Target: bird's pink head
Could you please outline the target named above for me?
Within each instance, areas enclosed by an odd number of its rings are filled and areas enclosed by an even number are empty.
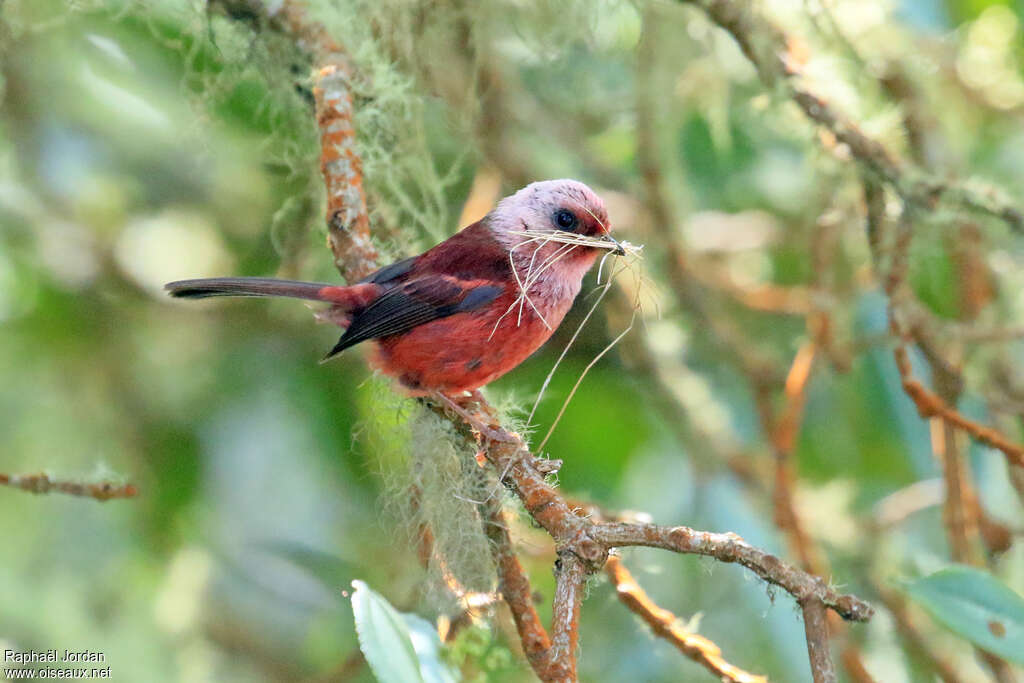
[[[517,261],[527,260],[536,265],[551,262],[550,268],[564,275],[582,277],[601,253],[608,250],[621,252],[621,248],[610,236],[610,225],[604,203],[586,184],[570,179],[533,182],[511,196],[502,199],[484,221],[499,242],[512,252]]]

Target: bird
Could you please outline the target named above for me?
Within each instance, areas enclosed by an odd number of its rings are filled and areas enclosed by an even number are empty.
[[[356,283],[347,286],[266,278],[223,277],[175,281],[164,286],[172,297],[191,299],[222,296],[283,297],[319,301],[330,305],[318,316],[346,329],[324,361],[364,341],[373,344],[370,364],[398,382],[409,396],[440,396],[451,406],[452,397],[479,395],[477,390],[518,366],[548,340],[565,316],[580,291],[584,277],[603,253],[625,255],[623,245],[612,237],[605,204],[593,190],[578,180],[563,179],[534,182],[498,202],[486,216],[421,254],[384,266]]]

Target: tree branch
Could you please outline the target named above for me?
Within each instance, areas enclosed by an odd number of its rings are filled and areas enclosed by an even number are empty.
[[[834,611],[846,621],[868,621],[873,613],[873,607],[855,596],[838,594],[819,577],[809,574],[765,551],[750,545],[736,534],[699,531],[682,526],[668,527],[650,524],[608,522],[594,526],[589,532],[591,537],[610,548],[634,546],[655,547],[683,554],[694,554],[712,557],[722,562],[739,564],[751,570],[764,581],[780,587],[792,595],[798,602],[817,601]]]
[[[44,473],[24,475],[17,475],[0,473],[0,485],[7,486],[38,494],[57,492],[74,496],[91,498],[103,502],[114,499],[132,498],[138,495],[138,489],[131,483],[117,484],[108,481],[94,482],[84,482],[60,480],[54,480]]]
[[[549,670],[550,678],[544,680],[569,682],[578,680],[576,667],[579,632],[579,622],[583,595],[589,570],[582,560],[571,549],[559,552],[555,566],[556,586],[553,602],[552,629],[552,643]]]
[[[682,626],[676,616],[670,611],[660,607],[651,600],[616,555],[611,555],[605,566],[605,571],[615,587],[620,601],[647,623],[655,634],[671,643],[688,658],[704,667],[720,680],[736,683],[767,683],[767,677],[751,674],[729,663],[722,657],[720,648],[707,638],[691,632]]]
[[[824,606],[819,602],[810,600],[801,603],[810,664],[814,683],[837,683],[838,680],[831,657],[827,615]]]
[[[484,506],[484,518],[485,533],[490,541],[498,576],[498,590],[511,611],[525,656],[540,679],[545,679],[550,658],[551,640],[540,619],[533,602],[533,593],[528,579],[515,554],[505,521],[503,507],[499,496],[491,496]]]
[[[313,92],[316,104],[317,119],[321,137],[321,170],[327,190],[326,218],[328,227],[328,241],[334,255],[336,264],[349,283],[355,282],[375,271],[378,254],[371,240],[370,227],[362,178],[362,164],[355,147],[356,137],[353,121],[352,96],[348,85],[349,71],[338,64],[327,64],[319,70]]]

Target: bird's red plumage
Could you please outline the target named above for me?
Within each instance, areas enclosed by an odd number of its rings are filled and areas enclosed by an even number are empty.
[[[580,289],[583,276],[596,260],[599,249],[546,239],[538,240],[523,236],[524,231],[566,230],[591,237],[609,233],[603,203],[585,186],[574,181],[550,181],[534,184],[505,199],[486,217],[420,255],[385,267],[355,285],[339,286],[248,278],[219,278],[171,283],[167,287],[175,297],[238,296],[288,296],[325,301],[333,306],[320,316],[347,329],[330,356],[365,340],[375,345],[372,361],[383,373],[396,378],[414,395],[439,391],[450,394],[479,388],[517,366],[543,344],[563,320]],[[572,212],[572,229],[551,222],[561,213]]]
[[[394,280],[381,285],[370,285],[382,293],[394,288],[442,277],[448,282],[457,282],[459,287],[446,290],[453,304],[476,288],[500,286],[498,296],[481,308],[435,319],[399,333],[375,339],[372,362],[382,373],[397,378],[413,395],[438,390],[448,393],[477,389],[514,368],[540,347],[558,326],[570,307],[578,290],[553,292],[551,283],[540,281],[529,291],[532,304],[518,301],[520,290],[513,275],[509,252],[500,245],[486,226],[478,222],[416,258],[411,268]],[[593,261],[595,254],[582,254],[584,271]],[[358,320],[359,309],[350,311],[353,320]],[[337,292],[334,297],[353,299]],[[364,284],[341,290],[369,287]],[[527,275],[520,264],[521,278]]]

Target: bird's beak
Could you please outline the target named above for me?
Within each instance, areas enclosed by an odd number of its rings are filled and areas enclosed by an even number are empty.
[[[620,256],[625,256],[626,252],[622,245],[609,234],[605,233],[603,236],[605,240],[611,243],[615,246],[613,253]]]

